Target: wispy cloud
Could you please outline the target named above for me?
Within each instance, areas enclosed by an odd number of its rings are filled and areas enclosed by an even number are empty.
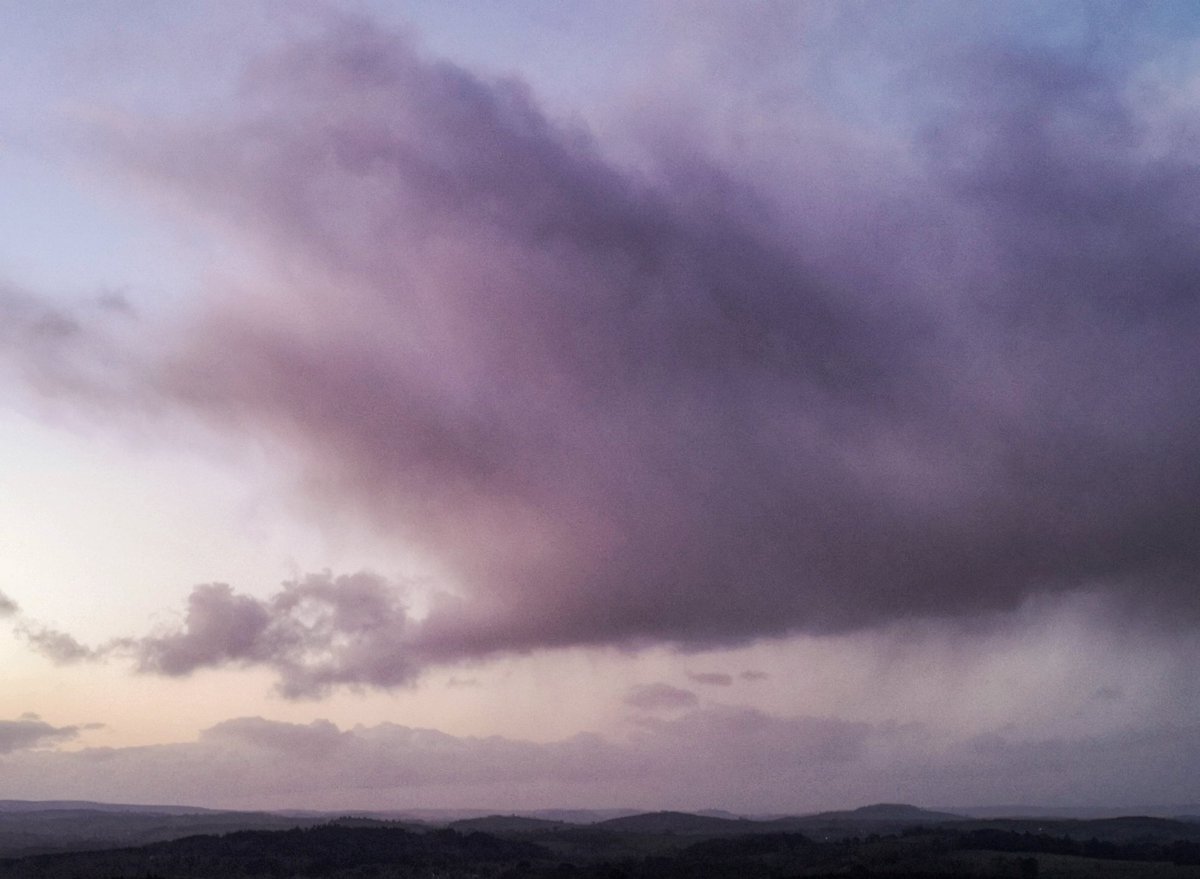
[[[6,379],[0,390],[8,391],[15,387],[51,398],[66,398],[72,406],[95,412],[102,404],[112,403],[120,413],[145,403],[142,368],[131,363],[133,349],[123,335],[137,319],[129,305],[120,306],[121,298],[108,292],[80,305],[59,305],[36,293],[0,282],[0,378]]]
[[[111,651],[111,646],[96,648],[89,647],[68,633],[28,622],[22,622],[16,629],[16,634],[27,642],[32,649],[59,665],[67,665],[87,660],[96,660],[104,658]]]

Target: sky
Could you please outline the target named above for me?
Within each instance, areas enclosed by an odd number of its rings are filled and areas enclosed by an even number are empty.
[[[95,800],[243,808],[724,809],[757,816],[899,801],[937,807],[1000,805],[1171,807],[1200,803],[1200,198],[1200,20],[1193,3],[747,2],[169,2],[0,0],[0,760],[0,798]]]

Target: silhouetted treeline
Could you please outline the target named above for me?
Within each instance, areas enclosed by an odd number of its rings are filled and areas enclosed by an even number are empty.
[[[56,879],[60,877],[165,877],[261,877],[267,879],[297,876],[312,877],[397,877],[438,875],[448,877],[497,875],[512,863],[546,857],[550,854],[535,844],[478,833],[463,834],[453,830],[432,830],[421,834],[398,828],[333,825],[282,831],[241,831],[220,836],[202,835],[137,848],[44,855],[0,862],[0,875]]]
[[[1178,879],[1200,877],[1200,829],[1180,824],[1182,837],[1126,839],[1129,825],[1106,826],[1111,838],[1086,838],[977,826],[913,828],[903,833],[817,841],[801,833],[784,832],[701,838],[670,833],[620,833],[610,830],[569,827],[506,834],[437,829],[420,830],[368,821],[347,821],[312,828],[196,836],[133,848],[45,855],[0,861],[0,879],[209,879],[215,877],[266,879],[418,879],[712,879],[773,879],[886,876],[895,879],[938,876],[1027,879],[1043,876],[1041,857],[1058,870],[1067,862],[1070,875],[1091,875],[1098,859],[1124,862],[1121,877],[1158,876],[1162,868],[1179,870]]]
[[[1012,852],[1044,853],[1110,860],[1170,862],[1179,865],[1200,865],[1200,840],[1144,840],[1119,842],[1094,838],[1080,840],[1064,836],[1055,836],[1025,832],[1021,833],[988,828],[958,834],[958,847],[966,849]]]

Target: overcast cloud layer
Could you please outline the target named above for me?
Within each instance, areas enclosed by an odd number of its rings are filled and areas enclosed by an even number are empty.
[[[1200,456],[1200,227],[1195,112],[1130,64],[993,42],[932,52],[909,65],[878,60],[909,119],[882,127],[817,115],[811,102],[786,96],[765,107],[748,62],[711,104],[746,103],[791,122],[747,132],[746,161],[726,164],[728,132],[670,122],[671,81],[662,83],[663,123],[642,125],[639,162],[620,163],[579,124],[550,120],[521,81],[484,79],[366,21],[333,19],[317,33],[255,58],[228,104],[197,118],[125,119],[96,135],[110,161],[247,245],[259,267],[214,289],[195,320],[116,379],[58,357],[34,374],[200,416],[224,430],[264,438],[299,455],[303,487],[329,510],[360,519],[434,559],[446,576],[427,618],[409,618],[404,590],[369,574],[311,576],[261,600],[219,583],[195,587],[181,629],[120,642],[142,670],[170,675],[233,662],[276,668],[285,695],[315,695],[336,684],[399,685],[428,664],[555,646],[653,643],[714,646],[795,632],[838,633],[923,617],[965,620],[1013,609],[1037,593],[1096,589],[1173,625],[1196,625]],[[90,335],[7,293],[0,308],[18,316],[4,339],[31,358],[59,340]],[[689,705],[688,690],[633,692],[633,705]],[[697,685],[729,683],[698,671]]]
[[[467,738],[394,724],[342,729],[325,720],[295,725],[251,717],[228,720],[202,732],[195,742],[118,749],[94,748],[71,752],[25,751],[1,757],[7,796],[178,803],[226,807],[391,808],[431,807],[529,809],[557,807],[725,808],[755,812],[798,812],[884,800],[959,805],[984,802],[1071,805],[1086,802],[1145,807],[1184,803],[1196,790],[1198,728],[1191,725],[1140,733],[1106,734],[1080,740],[1021,740],[998,735],[956,740],[939,736],[924,725],[876,725],[813,717],[777,717],[733,706],[711,706],[668,719],[642,718],[640,730],[626,741],[612,741],[588,733],[547,744],[496,737]]]

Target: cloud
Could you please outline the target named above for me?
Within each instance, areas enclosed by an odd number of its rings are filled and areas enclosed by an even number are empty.
[[[637,170],[615,163],[585,130],[547,118],[526,86],[423,57],[405,40],[361,19],[342,19],[254,60],[236,97],[203,117],[129,121],[99,137],[112,160],[247,242],[262,261],[254,275],[212,292],[201,316],[172,339],[136,391],[236,433],[269,438],[299,455],[305,488],[335,517],[350,514],[438,561],[450,589],[417,621],[368,574],[318,578],[262,601],[214,584],[195,588],[182,629],[130,642],[142,670],[175,676],[220,663],[263,664],[278,670],[285,694],[316,694],[335,684],[401,685],[425,664],[564,645],[725,645],[794,632],[842,633],[921,617],[963,621],[1012,610],[1039,593],[1099,588],[1174,625],[1195,625],[1200,436],[1200,361],[1195,152],[1186,113],[1151,95],[1133,99],[1128,70],[1070,53],[996,43],[881,56],[890,105],[911,115],[899,129],[816,115],[812,103],[777,99],[761,134],[692,128],[650,130]],[[76,329],[13,299],[27,338],[71,339]],[[735,76],[712,106],[763,108],[761,82]],[[735,133],[748,159],[722,164],[721,137]],[[811,126],[827,140],[788,138]]]
[[[66,306],[0,281],[0,377],[7,378],[0,390],[30,390],[45,397],[69,400],[71,406],[96,415],[107,402],[122,412],[148,403],[140,368],[132,363],[136,344],[130,344],[126,334],[136,322],[133,311],[118,294],[107,293],[77,305]]]
[[[732,676],[726,673],[714,672],[688,672],[687,675],[690,680],[696,683],[714,686],[730,686],[733,682]]]
[[[55,727],[43,721],[35,715],[27,714],[16,720],[0,720],[0,754],[6,754],[16,751],[50,745],[76,738],[81,730],[80,726]]]
[[[594,807],[624,803],[699,808],[719,804],[799,802],[796,793],[811,788],[789,785],[846,771],[860,758],[874,733],[870,726],[820,718],[776,718],[746,709],[720,708],[686,713],[670,721],[645,720],[631,739],[620,741],[585,733],[558,741],[536,742],[493,736],[478,738],[386,723],[343,730],[325,720],[299,725],[254,717],[232,719],[205,730],[193,743],[117,748],[92,748],[68,754],[34,753],[4,762],[6,791],[15,796],[79,798],[102,792],[103,797],[137,801],[174,801],[184,789],[194,804],[259,807],[301,803],[310,808],[478,806],[490,803],[510,809],[569,805]],[[765,793],[758,783],[772,780]]]
[[[668,709],[679,709],[693,707],[699,702],[695,693],[663,683],[655,683],[633,686],[625,696],[625,703],[633,707],[645,710]]]
[[[337,750],[343,741],[350,738],[350,734],[341,732],[334,724],[324,720],[315,721],[307,725],[272,722],[259,717],[248,717],[224,721],[202,732],[201,741],[232,743],[275,752],[281,752],[297,757],[303,755],[310,759],[324,757]]]
[[[1075,739],[1056,738],[1023,740],[1000,734],[982,735],[957,746],[950,768],[926,766],[935,776],[953,774],[961,789],[957,802],[967,802],[985,795],[997,802],[1031,802],[1034,796],[1046,802],[1068,803],[1085,801],[1159,807],[1189,801],[1200,783],[1195,744],[1189,740],[1199,730],[1193,725],[1135,729]],[[981,777],[971,780],[965,765],[973,758]]]
[[[237,594],[228,584],[203,584],[192,589],[182,626],[159,634],[121,641],[119,648],[132,653],[140,671],[182,677],[202,668],[229,665],[264,665],[278,672],[280,693],[290,698],[319,696],[336,683],[385,687],[409,682],[416,669],[406,653],[409,642],[407,614],[397,587],[370,573],[336,576],[327,572],[284,583],[281,590],[265,600]]]
[[[643,718],[629,737],[618,739],[585,734],[543,743],[495,736],[472,737],[387,723],[342,729],[324,719],[301,725],[248,716],[218,723],[190,742],[137,747],[14,751],[2,757],[6,795],[40,799],[116,799],[133,802],[176,802],[184,790],[190,804],[242,808],[313,808],[340,809],[436,807],[526,809],[553,807],[724,808],[752,813],[806,812],[864,802],[893,801],[935,804],[1163,805],[1189,802],[1195,792],[1196,725],[1131,729],[1099,736],[1046,739],[994,734],[953,739],[921,725],[871,724],[830,717],[778,716],[735,706],[716,706],[664,719]]]
[[[34,650],[60,666],[88,660],[96,660],[104,658],[109,651],[104,648],[91,648],[81,643],[74,637],[67,633],[29,623],[21,623],[16,631]]]
[[[22,620],[15,631],[35,650],[60,665],[122,657],[131,660],[138,672],[183,678],[198,670],[231,666],[263,666],[276,672],[278,692],[288,699],[317,698],[338,684],[387,688],[410,683],[419,669],[419,655],[413,652],[402,587],[368,572],[337,576],[325,571],[283,583],[281,589],[264,600],[238,593],[226,583],[199,584],[191,590],[181,622],[143,636],[117,638],[94,647],[82,643],[71,634]]]
[[[2,592],[0,592],[0,617],[10,617],[19,614],[19,605]]]

